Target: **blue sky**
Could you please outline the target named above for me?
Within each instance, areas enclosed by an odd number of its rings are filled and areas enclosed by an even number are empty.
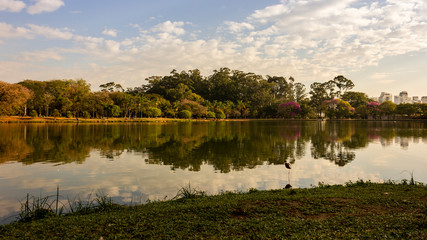
[[[91,84],[95,91],[100,84],[113,81],[127,87],[139,86],[146,83],[143,79],[155,75],[167,75],[172,69],[183,70],[200,69],[205,76],[211,75],[213,70],[225,67],[265,75],[292,76],[307,87],[315,81],[322,82],[327,81],[338,75],[344,75],[355,83],[355,91],[365,92],[370,96],[378,96],[383,91],[397,94],[404,89],[412,96],[427,96],[427,0],[379,0],[375,1],[341,0],[158,0],[0,0],[0,80],[13,83],[27,79],[42,80],[83,78]]]

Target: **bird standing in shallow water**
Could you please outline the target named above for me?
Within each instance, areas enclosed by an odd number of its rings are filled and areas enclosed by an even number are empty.
[[[291,168],[291,164],[287,162],[284,163],[286,168],[289,169],[288,172],[288,183],[285,188],[288,189],[292,187],[290,184],[290,171],[289,171]]]

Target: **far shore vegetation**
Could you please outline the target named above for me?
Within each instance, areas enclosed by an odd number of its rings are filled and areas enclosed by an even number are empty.
[[[221,68],[208,77],[202,76],[198,69],[180,72],[173,70],[168,76],[152,76],[146,79],[147,84],[137,87],[126,89],[119,84],[111,82],[100,85],[100,91],[92,92],[91,87],[85,80],[53,80],[45,81],[27,80],[14,84],[0,81],[0,116],[19,116],[25,118],[31,117],[28,121],[47,121],[52,118],[64,121],[91,119],[134,119],[151,119],[155,118],[168,119],[257,119],[261,118],[286,119],[386,119],[390,120],[413,119],[427,119],[427,104],[416,103],[412,104],[405,103],[397,105],[390,101],[379,103],[372,100],[365,93],[351,91],[355,86],[352,80],[340,75],[326,82],[315,82],[307,89],[305,85],[295,81],[293,77],[271,76],[264,76],[226,68]]]
[[[415,182],[412,175],[410,180],[403,180],[399,183],[388,181],[381,183],[360,180],[342,185],[330,185],[322,183],[315,187],[300,189],[282,189],[261,191],[256,189],[250,189],[246,192],[223,192],[217,195],[209,195],[197,188],[192,188],[190,184],[181,188],[173,199],[126,206],[115,204],[108,195],[99,195],[87,201],[67,201],[58,205],[59,189],[56,196],[35,198],[29,196],[22,202],[22,209],[15,223],[0,226],[0,239],[175,239],[323,239],[427,239],[427,185]],[[68,207],[68,212],[64,212],[64,207]]]

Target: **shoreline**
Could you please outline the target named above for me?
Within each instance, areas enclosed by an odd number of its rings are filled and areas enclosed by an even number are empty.
[[[392,122],[405,121],[418,121],[420,122],[427,121],[427,119],[293,119],[273,118],[253,119],[255,118],[237,119],[191,119],[169,118],[107,118],[97,119],[89,118],[91,119],[79,118],[53,117],[29,117],[9,116],[7,117],[0,117],[0,124],[5,123],[5,124],[10,123],[143,123],[141,122],[147,123],[151,122],[155,123],[170,122],[211,122],[220,121],[229,122],[236,121],[234,122],[253,121],[280,121],[278,120],[287,121],[327,121],[331,122],[336,121],[371,121],[375,122],[386,121]]]

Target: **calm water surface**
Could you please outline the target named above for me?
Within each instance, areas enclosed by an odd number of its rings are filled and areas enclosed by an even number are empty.
[[[427,122],[359,122],[285,121],[272,121],[210,122],[110,124],[0,124],[0,224],[14,219],[7,218],[16,213],[27,193],[37,196],[54,195],[59,184],[62,199],[79,197],[83,199],[96,193],[108,194],[116,202],[127,204],[174,197],[180,187],[190,184],[210,194],[226,191],[245,191],[250,188],[265,189],[283,188],[289,182],[295,187],[308,187],[320,183],[339,184],[360,179],[376,181],[409,179],[412,171],[416,181],[427,183]],[[284,162],[292,163],[292,170],[285,169]]]

